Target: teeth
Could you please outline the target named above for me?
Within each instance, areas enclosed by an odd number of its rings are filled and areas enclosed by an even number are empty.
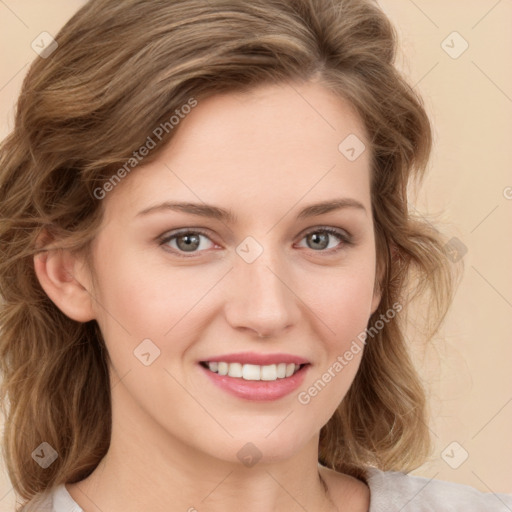
[[[240,378],[246,380],[257,381],[261,380],[266,381],[273,381],[292,376],[301,366],[293,363],[283,363],[259,366],[259,365],[235,363],[217,362],[207,362],[208,367],[211,371],[223,376],[227,375],[231,377]]]
[[[218,374],[221,375],[227,375],[228,373],[228,363],[224,362],[219,362],[218,365]]]
[[[260,378],[262,380],[272,381],[277,379],[277,369],[275,364],[271,365],[261,367],[261,371]]]
[[[242,378],[245,380],[260,380],[261,368],[259,365],[245,364],[243,366]],[[238,364],[236,363],[231,363],[230,366],[234,364]]]
[[[232,363],[228,365],[228,376],[233,377],[242,377],[243,372],[242,371],[242,365],[239,363]]]

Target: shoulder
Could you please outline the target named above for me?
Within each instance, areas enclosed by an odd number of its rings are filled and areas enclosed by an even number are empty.
[[[53,501],[52,497],[55,489],[51,489],[44,492],[38,494],[31,498],[20,510],[20,512],[53,512]]]
[[[382,471],[372,467],[367,467],[367,483],[370,490],[370,512],[449,512],[461,510],[465,512],[510,512],[512,508],[512,494],[487,493],[479,491],[471,486],[411,475],[399,472],[387,471]]]
[[[76,502],[73,501],[64,484],[60,484],[44,492],[39,494],[33,498],[22,508],[20,512],[83,512]]]
[[[370,503],[370,491],[367,485],[363,482],[353,477],[330,469],[319,464],[319,470],[328,487],[331,499],[337,504],[343,504],[343,510],[349,510],[352,512],[368,512]]]

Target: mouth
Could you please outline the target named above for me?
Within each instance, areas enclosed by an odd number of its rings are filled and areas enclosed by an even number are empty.
[[[208,360],[198,361],[198,366],[208,382],[232,396],[245,401],[253,401],[266,402],[278,400],[290,395],[298,389],[303,383],[307,373],[312,364],[304,358],[288,354],[259,354],[246,352],[244,353],[219,355]]]
[[[292,377],[304,367],[310,363],[297,364],[292,362],[287,363],[283,362],[265,365],[249,364],[245,364],[238,362],[214,361],[201,361],[200,364],[204,368],[220,376],[226,376],[247,381],[275,381]]]

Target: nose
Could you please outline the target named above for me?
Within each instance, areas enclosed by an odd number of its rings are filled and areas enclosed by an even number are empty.
[[[270,249],[266,248],[260,256],[250,264],[237,256],[233,270],[230,274],[230,294],[225,306],[225,313],[228,322],[235,330],[249,332],[264,337],[278,337],[297,323],[300,317],[299,299],[293,291],[293,284],[290,277],[291,273],[285,270],[286,264],[270,254]]]

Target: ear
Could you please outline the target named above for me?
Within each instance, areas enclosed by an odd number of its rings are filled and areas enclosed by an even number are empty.
[[[67,317],[79,322],[85,322],[95,319],[95,314],[93,308],[93,299],[88,289],[90,285],[82,263],[78,258],[65,249],[48,249],[34,255],[34,266],[37,277],[41,286],[52,301]]]

